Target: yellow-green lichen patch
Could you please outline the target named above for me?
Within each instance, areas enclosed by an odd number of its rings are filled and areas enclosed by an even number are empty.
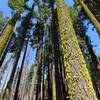
[[[10,22],[5,29],[2,35],[2,37],[0,37],[0,57],[7,43],[7,41],[8,41],[10,36],[13,31],[14,26],[16,22],[20,15],[20,11],[16,12]]]

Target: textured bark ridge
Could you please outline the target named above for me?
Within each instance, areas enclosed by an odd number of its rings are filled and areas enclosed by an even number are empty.
[[[88,71],[86,67],[86,64],[81,51],[79,47],[79,46],[73,27],[69,13],[68,9],[67,8],[65,9],[64,1],[62,0],[57,0],[57,7],[58,19],[59,27],[61,42],[61,47],[64,59],[64,64],[66,72],[66,77],[68,88],[68,90],[69,100],[97,100],[97,98],[94,90],[93,87],[90,76],[89,75]]]

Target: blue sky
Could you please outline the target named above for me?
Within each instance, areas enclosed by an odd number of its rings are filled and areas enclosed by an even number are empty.
[[[5,17],[6,16],[11,16],[11,9],[8,7],[7,2],[9,0],[0,0],[0,11],[3,11]]]
[[[100,55],[100,39],[97,34],[96,30],[92,31],[93,25],[89,25],[88,28],[89,26],[87,33],[88,36],[89,34],[91,41],[92,39],[92,44],[97,46],[94,47],[94,51],[96,52],[96,54]],[[4,12],[4,16],[11,16],[11,10],[7,5],[7,0],[0,0],[0,11],[3,11]],[[74,4],[73,0],[65,0],[66,3],[70,6],[72,6]],[[87,23],[87,22],[86,21],[86,23]]]

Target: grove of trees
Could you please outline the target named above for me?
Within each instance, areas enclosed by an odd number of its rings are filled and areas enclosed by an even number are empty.
[[[91,39],[88,35],[87,32],[89,25],[93,25],[99,37],[100,37],[100,0],[74,0],[74,6],[68,6],[64,0],[8,0],[8,5],[11,9],[12,13],[12,17],[4,17],[2,11],[0,11],[0,100],[100,100],[100,55],[96,55],[95,51],[93,49],[94,46]],[[84,25],[85,21],[88,21],[88,26]]]

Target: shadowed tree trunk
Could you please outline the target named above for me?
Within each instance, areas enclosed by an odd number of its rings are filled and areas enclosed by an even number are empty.
[[[40,60],[38,63],[39,70],[38,68],[37,76],[38,78],[37,79],[36,92],[36,100],[41,100],[41,88],[42,76],[42,55],[41,53],[41,58],[39,58]]]
[[[56,46],[57,51],[56,52],[58,56],[57,59],[58,57],[59,66],[60,76],[61,80],[62,90],[63,99],[66,99],[67,93],[66,94],[65,83],[65,76],[64,78],[65,74],[64,76],[65,72],[64,74],[64,68],[63,63],[61,59],[62,55],[60,49],[60,44],[58,32],[59,32],[58,27],[58,25],[59,27],[58,22],[57,9],[55,9],[54,15],[53,13],[54,19],[53,17],[54,20],[53,25],[54,23],[55,32],[53,33],[57,33],[53,36],[55,36]],[[57,50],[57,48],[58,48],[58,49]]]
[[[48,51],[47,59],[46,59],[48,63],[48,100],[53,100],[52,95],[53,97],[52,90],[52,67],[53,69],[52,64],[52,58],[53,60],[52,55],[52,51],[51,47],[52,49],[51,41],[51,37],[50,30],[51,32],[50,28],[47,30],[48,40],[47,46],[48,45],[47,47]]]
[[[50,71],[50,65],[51,67],[49,57],[47,58],[48,64],[48,100],[52,100],[52,93],[51,80],[51,71],[50,73],[51,69]]]
[[[61,43],[61,47],[64,60],[64,63],[66,75],[67,84],[68,88],[68,96],[70,97],[67,97],[71,100],[85,99],[85,100],[89,99],[90,100],[97,100],[97,98],[95,92],[93,88],[92,82],[88,72],[88,69],[86,68],[86,64],[81,51],[79,47],[79,46],[75,33],[72,23],[69,13],[68,7],[67,6],[65,10],[65,5],[63,0],[57,0],[57,9],[58,19],[60,35]]]
[[[91,57],[92,62],[94,67],[92,71],[92,75],[94,87],[95,90],[98,98],[100,98],[100,93],[98,89],[97,82],[98,81],[100,77],[100,73],[98,68],[99,64],[98,60],[93,50],[92,46],[89,42],[89,39],[87,35],[85,35],[85,40],[87,47],[88,50]]]
[[[22,62],[19,74],[17,84],[15,90],[15,92],[13,100],[17,100],[18,98],[18,93],[20,82],[21,77],[24,64],[25,58],[27,51],[28,45],[28,41],[27,39],[26,47],[24,53]]]
[[[55,86],[56,90],[56,100],[63,100],[64,98],[64,96],[62,84],[62,80],[61,76],[60,67],[61,67],[59,63],[59,51],[58,44],[59,46],[58,42],[59,40],[58,39],[58,35],[56,30],[55,21],[55,17],[54,12],[55,14],[54,9],[54,2],[52,1],[50,1],[50,5],[52,13],[52,17],[51,30],[52,44],[53,44],[54,56],[55,70],[54,69],[55,74],[54,72],[55,79],[54,77],[55,81],[52,81],[56,83],[55,84],[56,88]]]
[[[97,69],[99,64],[99,63],[97,58],[93,50],[92,46],[89,42],[89,39],[87,35],[85,35],[85,40],[89,53],[91,56],[92,61],[94,64]]]
[[[44,100],[44,66],[45,68],[44,64],[42,64],[42,68],[41,81],[41,100]],[[44,59],[45,59],[45,58],[44,57]]]

